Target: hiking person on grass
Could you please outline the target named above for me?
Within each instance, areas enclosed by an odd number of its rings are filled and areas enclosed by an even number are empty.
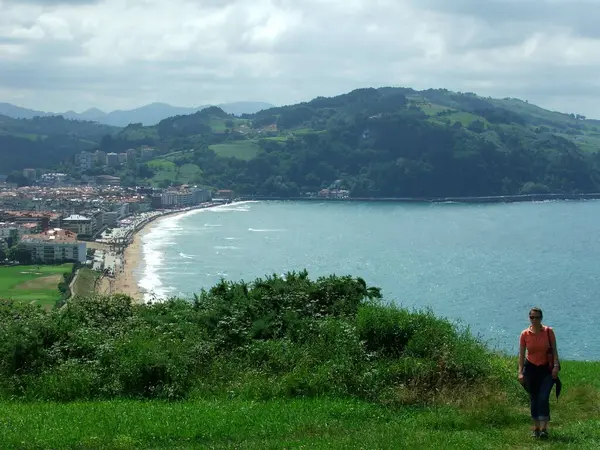
[[[553,386],[557,381],[557,398],[559,387],[558,375],[560,368],[555,335],[553,329],[542,324],[543,313],[541,309],[534,307],[529,311],[530,326],[521,332],[520,338],[518,371],[518,379],[528,392],[530,398],[531,414],[533,421],[533,427],[532,436],[544,439],[548,438],[547,426],[550,419],[549,397]]]

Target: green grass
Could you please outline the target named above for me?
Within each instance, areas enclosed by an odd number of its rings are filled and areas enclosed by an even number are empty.
[[[96,282],[101,275],[97,272],[87,268],[82,268],[78,270],[77,277],[73,285],[72,295],[80,295],[78,296],[92,295],[95,291],[95,286]]]
[[[562,448],[594,449],[600,447],[600,362],[563,361],[561,401],[552,398],[551,441],[531,443],[527,395],[516,379],[516,359],[490,351],[468,331],[428,311],[411,311],[383,302],[379,290],[359,278],[330,276],[311,281],[305,271],[258,279],[251,283],[224,281],[190,301],[174,299],[149,305],[136,305],[125,295],[74,297],[60,310],[47,311],[12,302],[0,302],[0,448],[121,448],[256,448],[449,448],[472,449]]]
[[[187,183],[191,183],[198,182],[201,176],[202,171],[198,165],[190,163],[185,163],[180,165],[172,160],[187,159],[188,155],[186,152],[173,152],[167,156],[169,159],[164,156],[159,159],[154,159],[148,163],[149,167],[155,170],[155,173],[151,180],[152,184],[157,184],[165,180],[170,182]]]
[[[164,180],[171,182],[176,181],[177,177],[177,167],[175,163],[162,159],[156,159],[148,162],[148,166],[155,171],[155,173],[151,181],[154,183],[158,183]]]
[[[464,126],[468,126],[473,122],[477,120],[481,121],[489,126],[489,122],[484,118],[480,116],[466,112],[456,112],[444,117],[449,118],[452,123],[457,122],[461,123]]]
[[[211,145],[210,149],[214,151],[217,155],[224,157],[231,157],[246,160],[253,159],[258,153],[260,149],[258,145],[254,141],[246,140],[241,140],[227,143]]]
[[[122,130],[118,135],[128,140],[140,140],[148,138],[159,140],[158,130],[154,127],[144,127],[135,129],[129,128]]]
[[[245,448],[249,449],[290,448],[390,448],[449,448],[472,449],[562,448],[595,449],[600,447],[600,394],[586,383],[586,377],[600,370],[599,363],[571,363],[565,363],[565,372],[572,371],[562,378],[574,384],[567,386],[559,402],[552,400],[551,440],[537,446],[528,438],[529,422],[526,401],[512,402],[503,399],[499,391],[483,397],[471,397],[462,406],[437,404],[429,407],[403,407],[391,408],[351,399],[321,398],[259,401],[200,399],[181,402],[143,401],[122,401],[56,403],[46,402],[32,403],[8,402],[0,403],[0,440],[5,448],[108,448],[123,449],[146,448]]]
[[[213,132],[218,133],[223,133],[227,128],[225,124],[225,119],[211,118],[209,122],[209,124]]]
[[[177,181],[184,183],[191,183],[197,180],[201,176],[202,172],[200,168],[195,164],[188,163],[178,167]]]
[[[71,272],[73,264],[69,263],[60,265],[45,265],[39,266],[35,265],[23,266],[0,267],[0,298],[11,299],[22,302],[33,303],[41,305],[46,307],[51,306],[60,298],[60,294],[58,290],[58,284],[62,279],[62,274]]]
[[[282,136],[265,137],[261,137],[261,139],[262,139],[279,142],[284,142],[288,140],[291,136],[285,135],[280,135]]]
[[[37,140],[39,138],[43,139],[47,138],[47,135],[41,135],[30,133],[12,133],[13,136],[18,137],[24,138],[33,141]]]
[[[431,116],[435,116],[437,113],[449,110],[451,110],[452,109],[442,105],[441,105],[430,103],[424,103],[419,105],[420,109],[428,115]]]

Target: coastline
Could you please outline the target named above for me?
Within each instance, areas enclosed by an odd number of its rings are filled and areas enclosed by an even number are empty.
[[[243,201],[304,201],[309,202],[313,201],[350,202],[380,202],[403,203],[420,203],[424,204],[431,203],[514,203],[556,200],[595,200],[600,199],[600,193],[575,193],[571,194],[563,193],[550,193],[546,194],[524,194],[493,196],[440,197],[334,197],[310,196],[292,197],[270,196],[243,196],[239,198]]]
[[[133,299],[135,303],[144,304],[146,291],[139,286],[139,282],[135,272],[143,264],[144,260],[142,239],[148,233],[164,219],[193,211],[217,207],[223,204],[210,204],[210,205],[187,209],[170,211],[156,216],[143,223],[140,227],[133,231],[131,235],[131,241],[125,249],[119,260],[120,270],[116,271],[114,278],[104,277],[99,285],[98,293],[105,294],[114,294],[119,293],[127,295]]]

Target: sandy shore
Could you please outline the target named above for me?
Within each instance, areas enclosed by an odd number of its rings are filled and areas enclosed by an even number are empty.
[[[142,243],[142,237],[152,229],[152,227],[157,225],[159,221],[167,216],[162,216],[148,223],[133,235],[132,242],[126,249],[121,260],[121,269],[117,274],[110,289],[112,293],[121,293],[126,294],[133,298],[137,303],[144,303],[144,294],[138,285],[138,281],[135,272],[143,262]]]
[[[139,287],[135,272],[144,261],[142,239],[144,235],[151,231],[151,229],[159,224],[161,220],[171,217],[189,212],[189,211],[176,211],[163,214],[148,222],[134,233],[131,244],[127,246],[121,260],[121,270],[117,270],[115,278],[103,277],[98,286],[98,293],[105,294],[123,293],[133,298],[136,303],[144,303],[144,290]],[[197,209],[206,209],[215,207],[216,205]]]

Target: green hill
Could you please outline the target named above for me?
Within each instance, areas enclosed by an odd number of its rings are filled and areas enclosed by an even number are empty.
[[[338,179],[338,186],[350,190],[353,197],[417,197],[505,195],[524,193],[562,193],[595,192],[600,190],[600,134],[598,124],[579,115],[548,111],[520,100],[483,98],[471,93],[457,93],[445,90],[418,91],[402,88],[367,88],[330,98],[320,97],[300,104],[268,109],[234,120],[216,107],[190,116],[180,116],[165,120],[155,128],[162,143],[168,142],[168,150],[188,152],[181,164],[193,163],[202,170],[201,181],[208,185],[233,188],[240,193],[272,196],[294,196],[328,187]]]
[[[79,151],[92,149],[98,146],[104,135],[117,133],[118,128],[92,122],[69,120],[59,116],[35,117],[31,119],[15,119],[0,115],[0,166],[3,173],[22,169],[26,167],[53,167],[72,157]]]
[[[149,145],[157,148],[159,156],[178,154],[177,158],[171,160],[175,166],[194,165],[198,170],[185,169],[183,177],[160,176],[161,168],[152,163],[128,167],[119,174],[129,184],[140,183],[161,184],[190,180],[214,187],[235,189],[237,193],[267,196],[296,196],[335,185],[349,190],[354,197],[428,197],[505,195],[536,193],[587,193],[600,191],[600,123],[577,114],[565,114],[546,110],[521,100],[484,98],[472,93],[458,93],[440,89],[417,91],[407,88],[364,88],[331,98],[318,97],[308,102],[260,111],[255,114],[235,117],[216,107],[209,107],[193,114],[170,117],[151,127],[133,124],[99,143],[104,151],[123,151],[128,148]],[[61,139],[71,139],[59,154],[70,155],[86,144],[78,137],[63,134]],[[27,139],[27,130],[20,130],[20,139]],[[85,141],[89,144],[98,141],[96,136]],[[12,166],[25,164],[12,160]]]

